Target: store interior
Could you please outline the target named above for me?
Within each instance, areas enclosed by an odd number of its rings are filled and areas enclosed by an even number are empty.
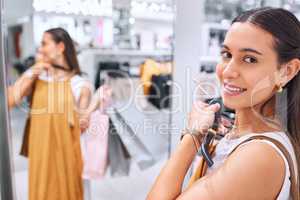
[[[220,92],[217,88],[218,83],[215,76],[215,67],[219,58],[220,48],[231,21],[236,15],[248,9],[263,6],[282,7],[291,11],[300,17],[300,0],[195,0],[75,0],[4,0],[2,27],[4,34],[5,64],[7,72],[7,85],[11,84],[34,63],[35,55],[40,43],[44,31],[56,27],[62,27],[69,32],[75,44],[79,63],[85,78],[91,82],[95,90],[104,84],[110,85],[113,92],[111,105],[107,112],[110,119],[110,127],[114,127],[115,134],[108,135],[108,158],[106,171],[103,177],[95,179],[84,179],[84,195],[86,200],[118,200],[122,199],[139,200],[145,198],[156,176],[178,142],[180,135],[180,130],[185,126],[186,116],[194,100],[218,97]],[[28,160],[19,154],[23,138],[25,124],[28,114],[28,102],[25,98],[21,105],[10,110],[11,150],[14,190],[17,200],[28,200]]]

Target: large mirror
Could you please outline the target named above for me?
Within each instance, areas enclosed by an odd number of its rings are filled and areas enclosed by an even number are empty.
[[[52,199],[85,199],[89,200],[108,199],[144,199],[163,162],[168,158],[170,151],[170,137],[168,129],[170,121],[172,66],[173,26],[174,13],[172,1],[166,0],[156,1],[148,0],[117,1],[107,0],[76,1],[60,0],[4,0],[4,18],[2,28],[5,33],[5,51],[9,99],[11,103],[10,113],[12,145],[13,175],[17,200]]]
[[[4,44],[5,69],[1,69],[1,79],[6,75],[10,122],[12,177],[17,200],[38,200],[43,199],[84,200],[140,200],[145,198],[154,180],[179,140],[180,131],[183,127],[189,109],[186,105],[197,98],[206,99],[213,98],[219,95],[219,91],[215,90],[217,82],[215,74],[215,67],[219,58],[220,47],[233,17],[245,10],[256,7],[265,6],[283,7],[300,16],[300,1],[280,0],[225,0],[187,1],[157,0],[2,0],[4,4],[2,26]],[[3,100],[1,98],[1,111],[5,112]],[[1,114],[1,130],[4,122]]]

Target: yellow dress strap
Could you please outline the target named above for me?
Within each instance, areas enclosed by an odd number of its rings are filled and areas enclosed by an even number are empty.
[[[68,124],[69,122],[70,127],[74,127],[75,121],[74,111],[76,111],[76,100],[72,92],[71,84],[70,80],[71,82],[72,77],[73,77],[77,74],[74,72],[72,72],[66,76],[63,82],[64,86],[64,91],[67,92],[66,98],[69,103],[66,105],[68,105],[67,112]]]
[[[74,113],[76,110],[76,100],[72,92],[71,83],[70,81],[71,79],[75,74],[76,73],[71,73],[71,74],[67,76],[64,82],[65,90],[63,90],[67,92],[67,96],[68,106],[67,110],[68,110],[67,116],[68,118],[68,122],[70,126],[70,127],[74,127],[75,122],[75,118]]]
[[[200,159],[200,160],[196,169],[194,173],[191,177],[188,184],[188,188],[192,186],[197,180],[204,176],[207,170],[208,166],[203,157],[202,155]],[[217,144],[213,144],[209,146],[209,152],[211,156],[215,151]]]

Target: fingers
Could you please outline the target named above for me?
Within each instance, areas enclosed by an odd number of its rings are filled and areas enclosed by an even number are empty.
[[[202,101],[196,101],[195,103],[194,101],[193,107],[200,108],[204,108],[210,105]]]
[[[194,103],[192,111],[193,110],[195,110],[199,112],[205,112],[209,113],[212,112],[214,113],[218,111],[221,107],[219,103],[217,103],[210,105],[206,103],[201,101],[198,101]]]
[[[202,130],[207,129],[213,124],[215,116],[215,114],[221,107],[221,105],[217,103],[210,105],[206,103],[201,101],[198,101],[193,104],[193,107],[188,117],[188,128],[190,128],[196,130]]]
[[[221,118],[221,124],[222,124],[226,127],[231,127],[233,123],[233,122],[226,118],[222,117]]]
[[[87,119],[81,119],[80,122],[80,126],[81,132],[83,132],[88,128],[89,124],[89,123]]]
[[[52,65],[48,63],[43,63],[42,66],[43,64],[43,69],[44,69],[48,70],[52,68]]]
[[[213,104],[206,107],[208,109],[214,112],[217,112],[220,108],[221,107],[219,103],[215,103],[217,104]]]

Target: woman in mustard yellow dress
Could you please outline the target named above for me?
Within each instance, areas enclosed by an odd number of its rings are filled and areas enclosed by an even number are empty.
[[[82,160],[80,146],[80,134],[82,130],[80,128],[80,114],[88,105],[91,94],[90,86],[87,81],[82,78],[76,55],[75,49],[71,38],[67,32],[61,28],[49,29],[44,33],[41,46],[39,49],[38,54],[41,59],[18,80],[14,85],[9,88],[9,105],[14,106],[25,96],[32,92],[30,117],[26,124],[24,140],[22,150],[22,155],[28,155],[29,163],[29,200],[79,200],[83,199],[82,172]],[[81,123],[82,127],[86,127],[85,123]]]

